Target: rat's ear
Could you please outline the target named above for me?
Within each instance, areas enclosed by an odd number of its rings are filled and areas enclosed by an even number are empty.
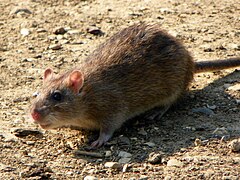
[[[43,80],[45,81],[47,79],[52,77],[53,75],[53,70],[49,68],[44,71],[44,75]]]
[[[70,73],[69,77],[68,82],[69,87],[73,90],[73,92],[77,94],[82,87],[83,85],[84,80],[83,75],[79,70],[74,70],[74,71]]]

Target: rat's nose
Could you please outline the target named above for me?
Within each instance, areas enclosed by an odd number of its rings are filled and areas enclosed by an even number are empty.
[[[40,113],[35,110],[31,113],[32,118],[36,121],[40,120],[41,116]]]

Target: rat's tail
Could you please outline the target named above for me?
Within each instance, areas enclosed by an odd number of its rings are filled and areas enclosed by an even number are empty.
[[[235,57],[237,58],[232,58],[220,60],[216,60],[210,61],[212,60],[206,61],[199,61],[195,62],[195,73],[205,72],[210,71],[220,70],[230,68],[237,67],[239,66],[240,68],[240,57]]]

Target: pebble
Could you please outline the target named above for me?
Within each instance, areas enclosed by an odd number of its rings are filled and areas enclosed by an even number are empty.
[[[157,145],[155,143],[151,142],[148,142],[144,143],[144,144],[150,147],[155,147]]]
[[[164,155],[164,153],[158,153],[160,152],[157,153],[153,152],[151,153],[150,153],[148,158],[148,162],[152,164],[158,164],[162,163],[162,159]]]
[[[87,27],[87,32],[94,35],[103,35],[104,34],[98,27],[92,26],[88,28]]]
[[[120,169],[122,166],[120,163],[116,162],[106,162],[104,165],[104,167],[109,168],[116,169]]]
[[[239,139],[235,139],[230,142],[229,145],[231,149],[231,151],[236,152],[240,152],[240,137]]]
[[[10,12],[10,16],[12,14],[24,13],[28,14],[32,14],[32,13],[29,9],[25,8],[16,8]]]
[[[171,166],[169,167],[173,166],[178,167],[182,167],[183,165],[184,164],[180,161],[176,159],[171,159],[167,162],[167,166]]]
[[[199,108],[194,108],[193,107],[192,112],[197,113],[205,114],[206,115],[210,116],[216,114],[210,109],[205,107],[201,107]]]
[[[66,33],[67,32],[65,28],[61,27],[59,27],[55,29],[53,33],[57,35],[62,35]]]
[[[236,102],[239,106],[240,104],[240,99],[236,99]]]
[[[112,153],[111,151],[105,151],[105,157],[109,157],[113,154]]]
[[[34,145],[35,143],[35,141],[26,141],[26,144],[29,145]]]
[[[123,164],[129,163],[131,160],[131,158],[122,158],[120,159],[119,159],[118,163]]]
[[[85,179],[83,180],[98,180],[98,178],[94,176],[87,176],[83,178]]]
[[[147,134],[147,132],[143,129],[145,128],[141,128],[139,132],[138,130],[138,134],[146,136]]]
[[[55,45],[51,45],[50,44],[49,49],[55,50],[59,50],[63,48],[61,47],[63,46],[59,45],[53,44]]]
[[[132,154],[125,151],[120,151],[118,155],[120,157],[124,158],[128,158],[132,157]]]
[[[30,34],[30,30],[26,28],[22,28],[20,31],[21,35],[26,36],[28,36]]]
[[[118,138],[118,143],[121,145],[130,145],[131,143],[129,138],[125,136],[122,136]]]

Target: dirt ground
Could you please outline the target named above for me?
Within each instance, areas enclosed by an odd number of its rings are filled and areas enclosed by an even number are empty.
[[[71,67],[76,66],[100,44],[116,32],[123,28],[135,23],[143,21],[151,23],[155,21],[183,42],[196,60],[219,59],[240,56],[240,1],[236,0],[195,1],[191,0],[178,1],[170,0],[146,0],[142,1],[136,0],[32,0],[21,1],[16,0],[0,0],[0,7],[0,133],[0,179],[136,179],[225,179],[240,179],[240,153],[231,151],[229,142],[240,137],[240,68],[208,73],[196,74],[189,93],[182,101],[168,111],[160,121],[152,120],[145,115],[136,118],[116,132],[110,142],[105,146],[96,150],[89,150],[88,139],[97,133],[67,128],[48,131],[44,131],[29,121],[28,108],[35,92],[41,87],[43,71],[48,67],[53,68],[55,72],[62,72]],[[110,168],[105,162],[117,162]],[[104,35],[98,35],[100,30]]]

